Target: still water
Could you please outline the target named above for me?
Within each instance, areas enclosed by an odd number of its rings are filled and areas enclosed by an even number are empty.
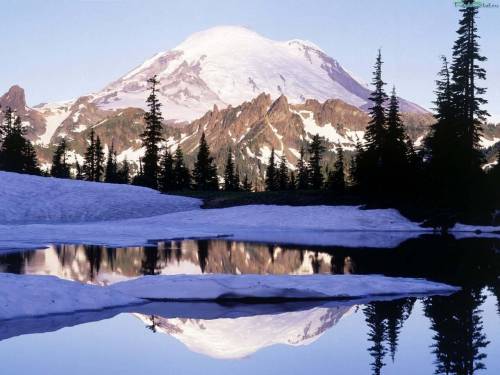
[[[108,311],[0,323],[0,363],[2,374],[160,374],[303,374],[344,373],[357,374],[500,374],[500,241],[484,239],[455,240],[449,237],[424,236],[404,243],[395,249],[324,247],[300,247],[282,244],[269,245],[216,240],[165,242],[155,247],[113,249],[96,246],[58,245],[42,250],[11,253],[0,256],[0,272],[27,274],[47,274],[82,282],[106,285],[141,275],[218,273],[304,274],[317,273],[350,274],[383,274],[393,276],[422,277],[461,286],[462,290],[454,295],[419,298],[410,297],[391,301],[349,301],[313,304],[261,305],[257,306],[201,304],[180,307],[158,302],[127,311]]]

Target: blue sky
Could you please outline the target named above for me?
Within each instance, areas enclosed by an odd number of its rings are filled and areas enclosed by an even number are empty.
[[[384,61],[384,79],[391,84],[395,84],[400,95],[427,107],[431,106],[435,77],[440,65],[439,56],[446,53],[449,57],[457,26],[458,12],[453,0],[282,0],[278,1],[262,0],[181,0],[172,1],[124,0],[2,0],[0,30],[2,37],[2,57],[0,61],[0,92],[4,92],[14,83],[26,88],[28,104],[68,99],[100,89],[156,53],[173,48],[192,33],[217,25],[244,25],[272,39],[283,40],[298,38],[313,41],[356,76],[369,82],[377,48],[382,47]],[[490,59],[484,65],[487,70],[488,104],[487,109],[500,118],[500,8],[482,8],[478,25],[481,37],[482,52]]]

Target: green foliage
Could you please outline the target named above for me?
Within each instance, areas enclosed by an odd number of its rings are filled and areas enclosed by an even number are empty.
[[[277,169],[276,170],[275,153],[274,149],[273,147],[269,158],[268,165],[266,170],[265,183],[265,187],[266,191],[274,191],[279,190],[279,185]]]
[[[0,170],[22,173],[35,174],[40,175],[41,171],[39,167],[35,150],[30,141],[25,138],[25,130],[22,125],[21,118],[15,115],[11,109],[7,108],[4,114],[4,120],[0,127]]]
[[[191,177],[190,173],[188,169],[185,165],[184,160],[182,149],[178,147],[175,153],[174,160],[174,172],[175,190],[185,190],[191,188]]]
[[[60,142],[57,146],[52,159],[52,164],[50,172],[51,176],[59,178],[70,178],[70,168],[68,164],[66,159],[68,150],[67,141],[63,137]]]
[[[218,190],[218,186],[217,169],[215,165],[213,157],[210,154],[210,150],[203,132],[199,144],[199,150],[195,164],[193,172],[194,188],[198,190]]]
[[[163,140],[162,133],[163,128],[161,122],[163,118],[160,110],[161,104],[157,97],[157,86],[159,83],[156,76],[154,76],[148,80],[148,84],[150,84],[150,94],[146,101],[149,111],[145,113],[144,117],[146,124],[146,129],[141,135],[143,147],[145,148],[145,154],[143,158],[143,171],[141,179],[143,185],[156,189],[158,188],[158,178],[160,169],[159,164],[159,143]]]
[[[323,144],[321,139],[317,133],[313,138],[309,146],[309,152],[310,156],[309,161],[309,170],[308,174],[310,187],[315,190],[323,189],[324,176],[321,167],[322,158],[325,151],[325,147]]]

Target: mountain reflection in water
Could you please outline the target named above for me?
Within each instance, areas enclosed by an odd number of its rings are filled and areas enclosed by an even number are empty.
[[[118,249],[80,245],[58,245],[42,250],[0,255],[0,271],[5,272],[54,275],[68,279],[104,285],[145,274],[253,273],[270,274],[352,273],[415,277],[422,277],[461,286],[461,291],[449,296],[410,297],[391,300],[337,302],[333,305],[321,304],[232,305],[210,304],[149,304],[128,310],[107,311],[20,321],[0,325],[0,345],[12,337],[29,333],[54,331],[64,327],[111,318],[122,313],[133,313],[152,334],[166,334],[177,339],[193,352],[220,359],[235,359],[250,356],[262,349],[280,344],[297,347],[313,344],[344,321],[355,319],[361,327],[352,334],[361,334],[358,344],[367,349],[370,360],[367,364],[373,374],[380,374],[399,361],[409,360],[397,356],[401,342],[411,318],[420,325],[414,335],[427,336],[430,341],[426,350],[432,355],[432,372],[439,374],[463,374],[488,373],[500,367],[497,321],[500,316],[500,260],[498,240],[479,239],[455,240],[450,237],[426,236],[408,241],[393,249],[344,248],[340,247],[306,247],[244,243],[221,240],[166,242],[155,247]]]

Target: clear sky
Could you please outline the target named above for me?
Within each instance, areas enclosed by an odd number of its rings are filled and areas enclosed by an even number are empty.
[[[158,52],[173,48],[192,33],[217,25],[244,25],[272,39],[283,40],[297,38],[310,40],[318,45],[357,77],[369,82],[377,48],[381,47],[383,52],[385,81],[395,84],[400,95],[428,108],[432,106],[434,82],[440,64],[439,55],[450,55],[458,20],[458,12],[453,0],[248,0],[53,0],[0,0],[2,51],[0,62],[0,92],[5,92],[12,84],[18,84],[25,88],[29,104],[70,99],[100,89]],[[487,70],[488,110],[500,119],[500,8],[482,8],[478,24],[482,51],[489,59],[484,65]],[[500,5],[500,0],[489,0],[493,3]]]

